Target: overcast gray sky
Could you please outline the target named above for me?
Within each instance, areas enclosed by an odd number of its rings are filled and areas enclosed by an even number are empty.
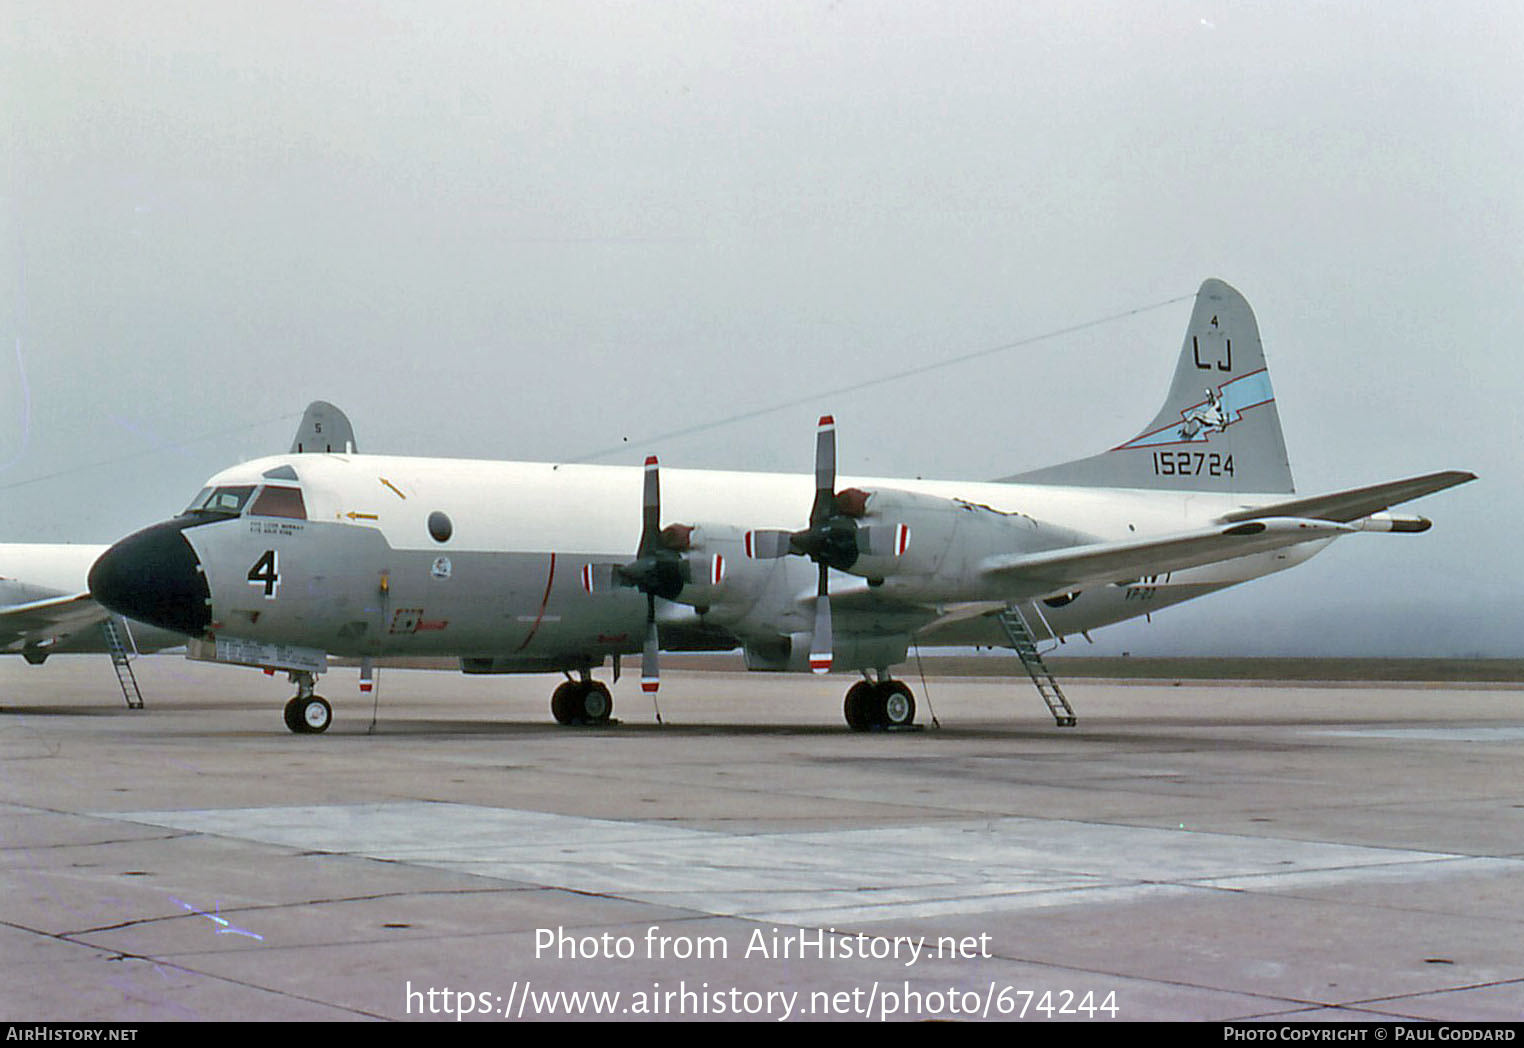
[[[655,450],[669,466],[808,470],[817,413],[837,414],[843,471],[988,479],[1090,453],[1133,436],[1161,402],[1190,309],[1188,301],[926,374],[658,443],[648,438],[1193,293],[1204,276],[1221,277],[1246,294],[1260,321],[1299,491],[1313,493],[1444,468],[1474,469],[1482,481],[1413,505],[1437,522],[1426,536],[1353,536],[1289,574],[1096,635],[1101,650],[1521,655],[1520,324],[1524,289],[1523,7],[1516,3],[1017,3],[626,3],[92,2],[0,0],[0,536],[5,541],[108,541],[181,508],[207,475],[240,459],[284,450],[305,403],[328,398],[349,412],[366,451],[564,460],[631,440],[623,463]]]

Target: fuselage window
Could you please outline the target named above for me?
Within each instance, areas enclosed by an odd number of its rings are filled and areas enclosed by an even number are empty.
[[[437,542],[444,543],[450,538],[453,532],[453,525],[449,517],[441,511],[430,512],[427,522],[427,527],[430,534]]]
[[[306,520],[304,501],[300,489],[269,485],[265,487],[252,506],[250,511],[251,515],[281,517]]]

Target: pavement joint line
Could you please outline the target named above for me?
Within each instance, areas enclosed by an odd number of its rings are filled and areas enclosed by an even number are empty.
[[[241,914],[279,911],[294,908],[399,899],[413,899],[440,896],[467,895],[494,895],[526,891],[545,890],[537,886],[504,886],[500,887],[479,888],[442,889],[390,892],[366,895],[296,900],[273,903],[252,903],[219,907],[218,914]],[[123,921],[118,923],[54,933],[61,936],[83,936],[203,916],[193,910]]]
[[[163,957],[102,946],[57,933],[17,925],[9,921],[0,921],[2,925],[72,946],[108,955],[107,962],[137,962],[170,969],[188,975],[244,987],[368,1018],[387,1019],[386,1016],[306,996],[275,988],[198,969]],[[219,955],[226,951],[216,951]]]
[[[1352,1004],[1371,1004],[1389,1001],[1403,1001],[1440,994],[1461,993],[1507,986],[1524,986],[1524,976],[1515,978],[1491,980],[1483,982],[1421,991],[1413,991],[1390,995],[1357,999]]]

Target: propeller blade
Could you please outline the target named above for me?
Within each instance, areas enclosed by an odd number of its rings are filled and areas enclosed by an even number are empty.
[[[820,416],[817,429],[817,441],[815,465],[816,493],[809,520],[811,527],[835,514],[836,443],[834,418],[830,415]]]
[[[653,455],[646,458],[645,465],[642,511],[642,529],[636,557],[646,556],[658,547],[660,531],[660,493],[659,470],[657,457]]]
[[[641,687],[645,693],[655,693],[659,687],[659,638],[655,615],[655,596],[648,594],[648,609],[646,634],[642,655],[642,664]]]
[[[811,671],[817,673],[826,673],[831,669],[833,658],[832,618],[827,583],[828,566],[822,562],[819,568],[819,579],[814,629],[809,660]]]

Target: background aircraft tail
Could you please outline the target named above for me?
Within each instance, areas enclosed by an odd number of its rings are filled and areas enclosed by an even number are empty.
[[[1245,298],[1225,282],[1208,278],[1199,289],[1169,393],[1154,420],[1134,438],[1102,454],[1005,478],[1003,482],[1225,492],[1290,493],[1295,489],[1255,317]]]
[[[357,453],[354,433],[351,423],[343,411],[328,402],[314,401],[308,406],[300,423],[290,449],[291,453]]]

